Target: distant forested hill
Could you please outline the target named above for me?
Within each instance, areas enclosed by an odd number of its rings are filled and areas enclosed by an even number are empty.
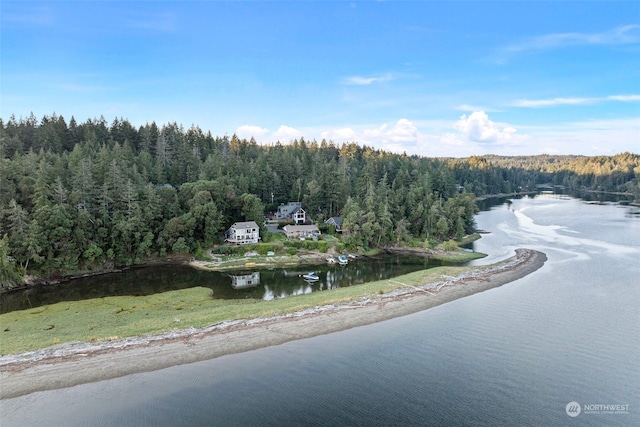
[[[465,159],[451,159],[446,163],[454,169],[457,181],[463,184],[467,191],[474,192],[478,195],[504,192],[508,193],[523,188],[535,189],[536,185],[548,184],[565,186],[570,189],[578,190],[582,189],[615,192],[628,192],[640,198],[640,188],[638,180],[640,173],[640,155],[626,152],[610,156],[545,155],[527,156],[512,156],[508,157],[495,155],[475,156]]]
[[[194,125],[187,130],[175,123],[159,126],[153,123],[136,128],[125,119],[115,119],[110,125],[102,118],[79,123],[53,114],[38,120],[32,115],[27,119],[0,121],[0,283],[11,282],[32,269],[45,274],[62,274],[92,265],[127,265],[170,253],[191,253],[221,241],[224,231],[235,221],[256,220],[262,227],[264,215],[275,210],[280,203],[301,201],[309,217],[317,223],[337,214],[343,216],[343,243],[349,247],[375,247],[405,243],[412,239],[441,241],[474,231],[475,195],[509,192],[543,183],[621,191],[638,191],[637,175],[640,171],[639,155],[625,153],[610,157],[555,156],[509,157],[486,156],[463,159],[442,159],[394,154],[353,143],[337,145],[330,141],[307,141],[301,138],[285,144],[258,145],[255,140],[213,136]]]

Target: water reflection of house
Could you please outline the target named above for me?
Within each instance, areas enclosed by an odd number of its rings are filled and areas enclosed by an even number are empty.
[[[235,289],[242,289],[247,288],[254,287],[260,284],[260,272],[253,272],[253,273],[242,275],[230,275],[232,282],[232,287]]]
[[[313,287],[308,283],[304,282],[304,284],[301,284],[292,288],[282,288],[264,285],[265,290],[263,296],[263,300],[268,301],[276,299],[280,299],[298,295],[309,294],[313,292]]]

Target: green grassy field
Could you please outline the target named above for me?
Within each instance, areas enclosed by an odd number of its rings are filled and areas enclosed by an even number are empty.
[[[413,286],[439,281],[443,275],[452,276],[472,267],[439,267],[412,273],[389,280],[378,281],[350,287],[269,301],[255,300],[213,300],[211,289],[199,287],[146,296],[121,296],[60,303],[0,315],[0,355],[21,353],[71,341],[94,342],[155,334],[181,329],[206,327],[223,321],[266,317],[294,312],[312,307],[347,302],[367,295],[382,294],[406,285]]]

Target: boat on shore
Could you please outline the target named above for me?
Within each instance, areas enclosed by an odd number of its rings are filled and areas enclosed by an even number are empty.
[[[326,258],[326,261],[330,264],[334,264],[336,263],[336,259],[332,256],[330,256]]]
[[[340,265],[344,265],[348,264],[348,258],[343,255],[342,255],[338,257],[338,262]]]

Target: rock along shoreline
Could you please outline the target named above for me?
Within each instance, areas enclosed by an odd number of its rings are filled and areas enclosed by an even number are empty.
[[[225,355],[243,352],[366,325],[414,313],[509,283],[532,273],[544,265],[547,259],[544,253],[529,249],[516,249],[516,255],[488,268],[481,266],[453,277],[443,277],[443,281],[416,286],[409,286],[381,295],[370,295],[344,304],[313,307],[293,314],[221,323],[200,329],[189,329],[152,336],[138,337],[99,343],[69,343],[28,353],[0,357],[0,399],[11,398],[35,392],[62,388],[216,358]]]

